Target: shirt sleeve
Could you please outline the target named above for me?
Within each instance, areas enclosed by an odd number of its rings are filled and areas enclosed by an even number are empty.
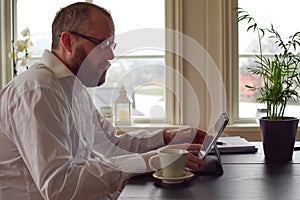
[[[119,136],[116,133],[116,129],[114,126],[98,113],[97,114],[97,121],[101,123],[94,123],[101,125],[97,129],[94,140],[93,150],[102,154],[121,169],[126,172],[136,174],[143,173],[147,171],[147,167],[145,161],[142,157],[140,153],[144,153],[157,148],[164,146],[163,135],[163,129],[151,132],[150,131],[142,130],[128,132]]]
[[[163,133],[163,129],[159,129],[161,130],[154,131],[152,132],[144,130],[140,130],[129,132],[126,133],[121,136],[121,138],[119,142],[119,146],[122,148],[129,144],[129,147],[131,151],[136,152],[144,152],[158,148],[164,146]]]
[[[142,153],[161,147],[165,145],[163,138],[163,133],[164,129],[160,129],[155,131],[139,130],[128,132],[125,133],[119,136],[115,133],[117,132],[115,127],[109,122],[99,114],[98,119],[101,123],[100,133],[102,130],[106,136],[112,143],[120,148],[132,153]],[[105,140],[101,137],[101,133],[96,135],[95,143],[100,144],[104,146],[101,141]]]
[[[52,88],[41,87],[26,91],[14,98],[9,106],[10,118],[9,122],[12,129],[11,139],[17,147],[37,187],[45,199],[97,199],[97,197],[105,197],[121,190],[131,174],[125,172],[120,170],[119,166],[108,159],[96,157],[92,155],[81,155],[87,158],[81,162],[74,163],[75,147],[71,139],[72,127],[68,121],[70,114],[67,108],[64,104],[67,100]],[[89,154],[89,151],[83,151],[78,154]],[[133,155],[132,159],[135,159]]]

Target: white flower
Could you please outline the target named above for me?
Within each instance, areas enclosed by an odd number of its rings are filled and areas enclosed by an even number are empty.
[[[9,54],[8,56],[13,60],[13,64],[15,68],[19,59],[21,62],[20,64],[27,67],[27,59],[31,57],[30,54],[29,50],[33,45],[33,44],[30,38],[30,31],[28,27],[27,27],[22,31],[21,32],[22,37],[23,35],[23,39],[16,40],[13,45],[13,49]]]
[[[21,32],[21,33],[23,37],[28,37],[26,36],[30,37],[30,31],[28,27],[27,27],[22,31]]]

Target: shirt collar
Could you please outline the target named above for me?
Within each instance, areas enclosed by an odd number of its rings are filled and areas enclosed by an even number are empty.
[[[43,53],[41,58],[41,62],[43,63],[54,72],[57,78],[61,78],[69,76],[75,76],[61,60],[51,52],[49,50],[45,49]]]

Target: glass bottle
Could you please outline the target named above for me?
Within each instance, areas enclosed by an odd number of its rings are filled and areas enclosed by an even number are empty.
[[[104,117],[111,123],[113,123],[113,117],[112,106],[101,106],[100,109],[100,111],[103,117]]]
[[[132,110],[132,103],[130,99],[128,98],[127,93],[127,92],[124,86],[122,86],[119,92],[120,96],[116,99],[115,104],[115,124],[118,125],[130,125],[132,120],[131,118]]]

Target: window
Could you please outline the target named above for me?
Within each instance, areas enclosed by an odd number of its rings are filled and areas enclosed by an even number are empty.
[[[158,0],[148,1],[150,0],[133,0],[129,1],[119,0],[93,0],[94,3],[109,9],[115,22],[117,47],[115,53],[116,58],[109,69],[106,83],[102,86],[96,89],[96,94],[101,92],[101,90],[111,88],[110,100],[112,105],[119,91],[113,88],[121,88],[122,84],[126,86],[133,101],[133,117],[136,119],[143,119],[160,120],[164,121],[165,117],[165,72],[164,68],[165,64],[164,32],[158,30],[164,30],[165,26],[165,14],[164,1]],[[154,46],[143,45],[145,40],[150,40],[154,45],[158,40],[161,44],[162,49],[159,49]],[[97,106],[105,106],[103,101],[97,101],[96,97],[96,102]]]
[[[254,122],[255,115],[257,108],[263,108],[264,105],[259,105],[255,100],[255,93],[245,88],[244,84],[255,84],[258,78],[255,78],[247,72],[247,67],[252,66],[255,59],[255,55],[259,53],[257,35],[251,31],[247,33],[247,25],[246,21],[243,21],[238,24],[239,26],[238,32],[239,36],[239,110],[238,115],[239,119]],[[298,9],[300,5],[300,1],[296,0],[289,0],[279,3],[275,3],[271,0],[238,0],[238,7],[242,8],[249,12],[255,19],[261,28],[270,28],[272,23],[275,29],[280,33],[283,38],[286,38],[300,30],[299,26],[293,23],[294,19],[298,19]],[[273,44],[268,38],[267,34],[263,40],[263,54],[272,56],[275,51]],[[298,117],[300,112],[300,106],[299,102],[296,102],[288,106],[285,115]]]
[[[117,47],[115,53],[115,58],[107,74],[106,83],[100,87],[93,89],[92,93],[95,98],[96,107],[111,105],[113,106],[114,101],[118,94],[118,90],[122,85],[126,86],[133,101],[133,110],[134,118],[144,121],[148,119],[161,122],[165,122],[165,56],[164,43],[165,45],[164,33],[158,30],[164,30],[165,26],[165,2],[161,0],[132,0],[128,1],[120,0],[89,0],[89,2],[100,5],[110,10],[115,23]],[[51,24],[54,17],[59,8],[78,1],[79,0],[51,0],[47,3],[39,0],[16,0],[15,11],[15,29],[16,39],[18,39],[21,30],[28,26],[30,30],[33,43],[31,64],[39,60],[44,48],[50,49],[51,43]],[[162,48],[148,46],[144,46],[138,42],[148,41],[147,40],[155,41],[160,43]],[[132,46],[132,48],[127,50],[128,46]],[[20,69],[18,73],[23,72]],[[39,20],[35,20],[38,16]],[[158,31],[161,34],[157,35]]]

